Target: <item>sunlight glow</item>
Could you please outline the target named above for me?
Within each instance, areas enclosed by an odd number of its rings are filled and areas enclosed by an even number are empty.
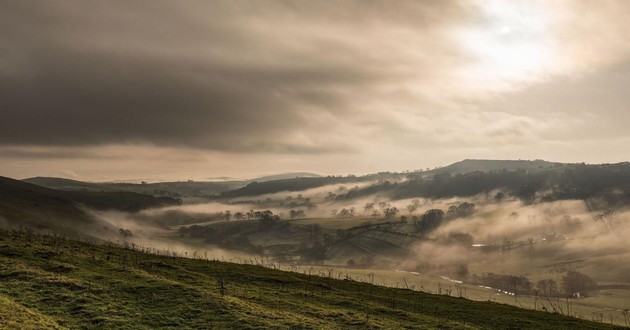
[[[474,24],[463,27],[459,34],[460,41],[466,51],[476,59],[470,65],[463,68],[462,75],[468,80],[473,81],[474,85],[500,89],[517,83],[537,81],[545,77],[553,66],[554,58],[554,48],[549,29],[550,21],[542,4],[531,2],[491,2],[483,2],[482,13],[482,20]]]

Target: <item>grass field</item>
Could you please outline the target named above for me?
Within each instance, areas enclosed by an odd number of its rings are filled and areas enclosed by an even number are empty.
[[[382,329],[402,328],[427,329],[524,329],[611,329],[609,325],[548,313],[539,312],[491,302],[476,302],[460,298],[430,294],[404,289],[396,289],[354,281],[306,275],[299,272],[286,272],[255,266],[151,254],[109,245],[98,245],[29,233],[0,231],[0,328],[21,329],[76,329],[80,328],[119,329],[235,329],[337,329],[341,328]]]
[[[346,219],[342,218],[308,218],[302,219],[286,220],[292,224],[300,225],[317,224],[321,226],[325,229],[349,229],[353,227],[359,226],[369,222],[373,223],[384,222],[383,220],[366,217],[355,217]]]
[[[306,274],[314,274],[325,277],[329,274],[336,278],[351,278],[355,280],[395,288],[409,288],[416,291],[457,297],[461,296],[476,301],[490,301],[530,309],[543,310],[543,305],[549,312],[553,312],[554,308],[560,313],[589,320],[593,320],[623,326],[630,326],[630,320],[626,308],[620,306],[630,306],[630,290],[624,289],[616,289],[602,290],[591,296],[578,299],[554,298],[537,297],[533,295],[521,295],[515,296],[503,293],[499,291],[470,284],[460,283],[447,277],[433,274],[426,274],[390,269],[377,269],[322,266],[315,265],[311,266],[288,266],[282,269],[292,270]]]

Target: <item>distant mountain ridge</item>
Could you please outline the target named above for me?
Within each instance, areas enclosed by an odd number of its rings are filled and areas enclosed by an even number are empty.
[[[249,180],[245,181],[252,182],[265,182],[270,181],[290,179],[301,178],[318,178],[323,176],[318,174],[306,172],[292,172],[288,173],[284,173],[275,175],[270,175],[256,178]]]
[[[188,181],[145,183],[116,183],[112,182],[92,183],[63,178],[39,177],[24,179],[23,181],[55,189],[70,191],[83,191],[114,192],[127,191],[156,196],[164,196],[177,198],[188,197],[227,197],[246,196],[283,191],[297,191],[318,187],[329,184],[338,184],[376,180],[384,181],[404,177],[405,173],[387,172],[361,176],[330,176],[324,177],[320,175],[308,172],[292,172],[260,177],[248,180],[222,181]],[[461,174],[476,172],[531,170],[537,170],[563,167],[569,164],[539,160],[504,160],[467,159],[423,173],[425,175],[444,173]]]
[[[106,185],[64,178],[54,177],[42,177],[38,176],[21,180],[21,181],[53,189],[64,190],[91,190],[99,191],[106,190],[108,191],[115,190]]]
[[[455,174],[461,174],[478,171],[484,172],[505,170],[509,171],[547,168],[556,167],[567,165],[566,163],[551,162],[539,159],[535,160],[498,160],[476,159],[467,159],[436,169],[435,172],[449,172]]]

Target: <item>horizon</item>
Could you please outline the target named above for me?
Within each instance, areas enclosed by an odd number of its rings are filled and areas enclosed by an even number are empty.
[[[269,173],[253,176],[231,177],[221,176],[195,179],[193,178],[176,178],[172,180],[155,180],[148,178],[122,178],[105,181],[83,180],[60,176],[49,176],[39,175],[16,178],[10,178],[17,180],[24,180],[36,178],[48,178],[74,180],[82,182],[93,183],[135,183],[133,184],[146,183],[150,184],[157,183],[180,182],[222,182],[245,181],[254,181],[260,179],[277,176],[286,176],[296,174],[295,178],[302,178],[311,176],[322,177],[331,176],[336,177],[355,176],[360,177],[384,173],[412,173],[427,172],[437,170],[468,161],[508,162],[542,162],[569,165],[581,164],[590,165],[603,165],[627,163],[629,161],[615,162],[594,163],[578,162],[559,162],[542,159],[463,159],[456,162],[430,168],[429,167],[423,168],[400,170],[394,170],[374,172],[338,174],[322,173],[299,171],[289,171]]]
[[[564,163],[616,163],[630,160],[627,105],[630,97],[630,31],[624,14],[630,11],[630,2],[610,1],[429,1],[373,2],[350,0],[334,3],[268,1],[261,5],[243,1],[185,2],[158,1],[149,6],[139,2],[115,2],[88,4],[75,0],[57,1],[6,2],[0,16],[0,175],[18,178],[45,176],[97,182],[127,180],[147,181],[204,180],[215,177],[250,178],[289,172],[311,172],[329,176],[436,168],[465,159],[548,159]]]

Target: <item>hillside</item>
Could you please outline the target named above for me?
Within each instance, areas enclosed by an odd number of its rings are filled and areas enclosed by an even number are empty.
[[[113,191],[117,190],[102,184],[87,182],[63,178],[53,177],[34,177],[30,178],[21,180],[21,181],[45,187],[53,189],[68,191]]]
[[[0,225],[7,227],[29,226],[41,230],[46,229],[60,231],[77,230],[82,227],[95,223],[95,220],[79,208],[75,202],[71,200],[62,192],[3,177],[0,177]]]
[[[180,200],[168,197],[156,197],[151,195],[117,189],[105,186],[100,190],[98,184],[87,183],[68,179],[54,178],[38,177],[19,181],[7,178],[2,178],[6,182],[12,181],[10,188],[8,185],[4,189],[19,189],[22,191],[16,195],[28,198],[29,192],[45,192],[46,194],[70,200],[76,203],[98,210],[117,210],[130,212],[134,212],[148,208],[177,205],[181,203]],[[10,190],[4,193],[11,193]],[[38,187],[42,189],[34,188]]]
[[[109,182],[97,183],[85,182],[63,178],[47,177],[35,177],[22,180],[26,182],[54,189],[69,191],[108,192],[130,192],[161,197],[171,197],[175,198],[186,197],[203,197],[216,195],[224,191],[240,188],[246,184],[246,181],[198,182],[191,181],[169,182],[145,183],[140,184],[136,183],[115,183]]]
[[[569,164],[557,163],[540,160],[481,160],[467,159],[434,170],[423,172],[415,172],[410,175],[405,173],[385,172],[360,176],[337,177],[333,176],[323,177],[309,172],[296,172],[262,177],[255,179],[243,181],[195,182],[191,181],[148,183],[139,184],[135,183],[91,183],[62,178],[40,177],[28,178],[23,181],[54,189],[69,191],[112,192],[126,191],[157,196],[164,196],[177,198],[188,197],[216,197],[231,198],[271,194],[285,191],[294,192],[335,184],[349,184],[363,182],[384,182],[397,181],[407,177],[413,178],[447,174],[456,175],[477,172],[506,171],[510,172],[521,171],[555,169],[574,166]],[[381,191],[388,191],[391,187],[378,187],[374,186],[358,194],[369,194]]]
[[[475,159],[466,159],[435,170],[436,173],[448,172],[454,174],[460,174],[478,171],[486,172],[491,171],[499,171],[504,170],[508,171],[525,170],[539,169],[556,167],[560,167],[566,165],[562,163],[550,162],[542,160],[497,160]]]
[[[477,302],[449,296],[428,294],[405,289],[395,289],[358,282],[279,271],[259,266],[172,257],[172,252],[158,251],[167,257],[106,245],[98,245],[29,233],[0,231],[0,328],[25,329],[67,329],[81,328],[128,329],[205,329],[328,328],[385,329],[400,328],[487,329],[508,328],[531,329],[611,329],[619,327],[489,302]]]
[[[501,191],[504,195],[516,197],[527,203],[546,202],[565,199],[576,200],[585,200],[596,210],[614,207],[625,207],[629,203],[630,189],[630,164],[625,162],[614,164],[588,165],[583,164],[551,165],[528,169],[477,171],[463,173],[439,172],[429,176],[425,173],[412,173],[407,176],[407,180],[398,182],[381,181],[365,187],[336,195],[334,199],[338,201],[349,200],[379,194],[388,196],[394,200],[421,197],[435,199],[457,197],[467,197]]]
[[[278,180],[291,179],[300,178],[321,177],[320,175],[312,173],[306,172],[293,172],[289,173],[285,173],[273,175],[264,176],[248,180],[248,182],[262,182]]]
[[[285,191],[293,192],[334,184],[343,184],[353,182],[359,182],[364,179],[353,177],[305,177],[303,178],[299,178],[285,179],[262,182],[253,182],[241,188],[229,191],[223,192],[222,197],[233,197],[252,196],[275,193]]]

